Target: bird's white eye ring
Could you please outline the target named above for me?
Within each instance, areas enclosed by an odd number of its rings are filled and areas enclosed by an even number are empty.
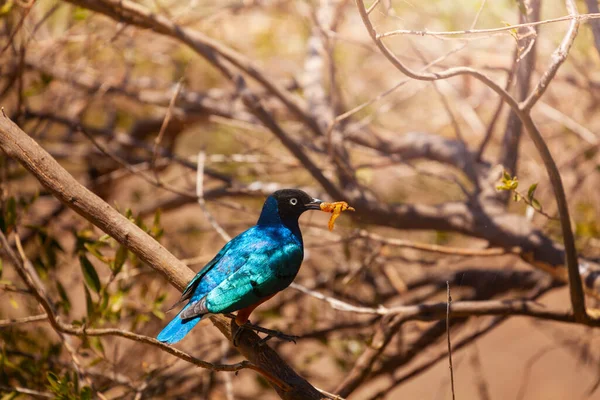
[[[295,198],[291,198],[289,202],[290,202],[291,205],[295,206],[298,202],[299,201]]]

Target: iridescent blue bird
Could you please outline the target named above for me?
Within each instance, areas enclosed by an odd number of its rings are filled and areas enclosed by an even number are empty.
[[[204,317],[210,314],[238,311],[235,322],[240,326],[246,323],[252,311],[258,306],[291,284],[298,272],[303,259],[303,242],[298,220],[302,213],[308,210],[320,210],[322,201],[313,198],[301,190],[286,189],[275,192],[266,199],[257,224],[234,238],[223,247],[214,258],[203,267],[187,286],[178,304],[188,300],[188,303],[157,337],[159,341],[172,344],[182,340],[189,331]]]

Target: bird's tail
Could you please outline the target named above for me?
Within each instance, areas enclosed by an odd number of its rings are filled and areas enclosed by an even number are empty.
[[[196,317],[184,320],[180,316],[183,311],[189,306],[189,304],[183,308],[171,322],[161,331],[157,337],[158,340],[165,343],[172,344],[176,343],[183,339],[192,328],[194,328],[203,317],[205,315],[200,315]]]

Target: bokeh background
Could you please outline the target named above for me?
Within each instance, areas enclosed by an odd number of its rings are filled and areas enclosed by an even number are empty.
[[[215,1],[189,0],[97,1],[5,0],[0,2],[0,107],[79,181],[143,228],[197,272],[232,237],[255,223],[266,195],[280,188],[296,187],[325,200],[346,200],[358,209],[355,214],[343,213],[330,233],[325,213],[308,213],[301,218],[306,258],[295,283],[306,289],[289,288],[256,310],[252,322],[300,337],[297,344],[271,340],[268,344],[315,387],[352,399],[452,399],[444,316],[399,322],[396,315],[377,315],[377,309],[447,302],[446,281],[455,302],[530,298],[552,310],[570,309],[561,229],[552,186],[536,147],[508,105],[488,86],[468,73],[429,82],[408,77],[385,57],[367,30],[354,1]],[[559,54],[555,52],[570,28],[568,5],[592,16],[583,20],[565,60],[529,114],[549,147],[563,179],[583,274],[598,271],[599,239],[600,24],[597,1],[381,1],[374,5],[368,17],[378,33],[404,30],[382,40],[396,59],[418,73],[437,73],[453,67],[473,67],[519,101],[527,98]],[[80,338],[57,335],[44,318],[30,323],[21,319],[42,312],[3,254],[0,282],[0,390],[6,398],[207,399],[273,399],[279,397],[261,376],[247,369],[236,374],[199,369],[156,348],[115,337]],[[7,235],[18,235],[64,321],[95,327],[114,327],[154,337],[173,315],[168,309],[180,296],[164,276],[151,269],[111,238],[60,203],[15,161],[0,153],[2,228]],[[451,319],[455,393],[457,399],[600,399],[598,329],[534,318],[486,315]],[[243,358],[207,320],[177,346],[199,358],[216,363],[235,363]],[[587,305],[594,308],[600,295],[591,277],[586,286]],[[371,311],[357,312],[331,303],[338,301]]]

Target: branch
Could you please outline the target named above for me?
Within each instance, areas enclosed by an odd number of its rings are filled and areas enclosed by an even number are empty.
[[[7,117],[0,115],[0,148],[9,156],[16,159],[62,202],[129,249],[148,265],[165,275],[168,281],[180,290],[184,289],[189,281],[193,278],[194,273],[160,244],[97,196],[81,185],[44,150]],[[322,395],[283,361],[275,351],[268,346],[254,346],[260,339],[256,334],[246,329],[240,337],[238,349],[249,362],[290,386],[291,390],[286,392],[273,384],[273,387],[283,399],[319,399]],[[231,328],[228,319],[222,316],[212,316],[211,321],[231,341]]]
[[[0,242],[4,251],[20,276],[33,292],[46,314],[28,318],[30,323],[34,319],[38,320],[42,317],[48,319],[55,332],[78,336],[118,336],[157,347],[177,357],[200,367],[216,371],[229,371],[233,372],[247,368],[252,369],[262,374],[273,382],[289,390],[286,384],[267,374],[248,361],[244,361],[234,364],[215,364],[198,359],[182,351],[161,342],[154,338],[119,329],[92,329],[85,326],[77,326],[66,324],[59,320],[52,302],[47,294],[33,265],[24,255],[21,248],[20,239],[16,238],[17,246],[21,255],[21,260],[13,251],[4,233],[0,230]]]
[[[361,132],[353,132],[348,135],[347,140],[366,147],[376,150],[382,154],[398,161],[408,161],[418,159],[425,159],[435,161],[452,166],[462,171],[472,182],[476,182],[478,174],[474,167],[473,163],[469,161],[473,156],[465,145],[459,141],[424,132],[411,132],[389,139],[382,139],[378,138],[374,135],[366,135]]]
[[[43,321],[47,320],[47,315],[45,314],[40,314],[38,315],[31,316],[20,318],[10,319],[4,320],[0,320],[0,328],[3,328],[20,324]],[[0,234],[2,234],[1,231]]]
[[[432,81],[440,79],[445,79],[461,75],[469,75],[479,80],[498,94],[510,105],[516,108],[518,107],[516,100],[503,88],[497,84],[488,76],[472,68],[464,67],[458,67],[450,68],[440,72],[428,72],[420,73],[413,70],[404,65],[388,48],[384,43],[381,36],[377,33],[370,20],[369,15],[362,0],[357,0],[358,11],[363,22],[371,38],[382,53],[395,67],[406,75],[414,79],[426,81]]]
[[[538,83],[527,99],[520,104],[520,108],[527,113],[541,97],[556,74],[561,65],[565,61],[577,35],[580,23],[579,19],[577,17],[579,14],[574,0],[565,0],[566,7],[572,19],[569,25],[569,27],[559,47],[554,52],[552,56],[552,61],[549,67],[540,79]]]
[[[457,30],[451,31],[434,31],[412,30],[400,29],[386,32],[378,35],[379,38],[382,38],[399,35],[428,36],[438,37],[447,36],[481,35],[487,35],[491,33],[505,33],[509,34],[509,31],[513,31],[520,28],[529,27],[534,27],[542,25],[546,25],[552,23],[568,21],[584,21],[600,19],[600,11],[590,9],[591,13],[585,14],[570,15],[539,21],[530,22],[504,26],[496,28],[480,29]]]
[[[538,319],[575,324],[583,324],[589,326],[600,326],[600,320],[587,320],[583,322],[577,320],[572,312],[568,310],[550,310],[536,302],[522,299],[506,300],[494,300],[460,301],[452,302],[452,306],[448,310],[448,302],[428,303],[387,308],[383,306],[376,308],[355,306],[332,297],[324,295],[300,285],[292,283],[291,287],[312,297],[323,301],[336,310],[353,313],[385,316],[398,315],[405,321],[416,320],[428,321],[445,319],[448,315],[452,317],[461,318],[475,316],[503,315],[508,316],[526,316]]]
[[[187,45],[222,72],[227,78],[232,79],[233,75],[223,67],[222,60],[226,60],[253,78],[276,97],[316,134],[320,135],[322,132],[315,120],[305,111],[305,107],[300,100],[276,83],[270,80],[253,62],[237,52],[200,32],[182,27],[163,16],[155,13],[143,6],[127,0],[65,0],[75,5],[101,13],[120,23],[124,23],[153,31],[173,38]]]
[[[455,393],[454,374],[452,356],[452,350],[450,334],[450,325],[451,303],[452,301],[449,282],[446,282],[447,288],[447,294],[446,317],[446,329],[447,341],[448,357],[450,376],[452,400],[455,400]]]
[[[589,24],[593,34],[594,39],[594,43],[599,56],[600,56],[600,21],[594,20],[589,20],[588,24]],[[586,5],[589,13],[592,13],[600,15],[599,5],[597,0],[585,0]]]
[[[537,50],[537,31],[533,29],[533,34],[528,30],[535,28],[527,27],[517,33],[518,38],[514,52],[514,57],[513,68],[517,83],[516,94],[517,100],[522,101],[527,97],[531,84],[531,80],[536,68]],[[519,156],[520,140],[522,135],[523,125],[515,110],[511,109],[507,120],[498,161],[505,169],[514,175],[517,175],[517,161]],[[531,19],[536,20],[540,19],[540,0],[529,1],[526,6],[523,0],[520,4],[527,9],[526,13],[520,13],[520,21],[527,21]],[[506,204],[510,198],[510,194],[505,192],[498,195]],[[523,56],[522,53],[524,49],[528,49],[527,54]],[[508,80],[512,80],[512,73]],[[507,89],[510,88],[507,81]]]
[[[405,66],[384,44],[371,23],[366,9],[362,0],[357,0],[357,4],[360,15],[367,30],[372,39],[381,51],[396,68],[408,76],[420,80],[427,80],[446,79],[454,76],[467,74],[476,78],[500,95],[517,115],[525,126],[544,164],[552,185],[558,208],[565,249],[566,263],[568,272],[572,307],[576,318],[581,321],[586,320],[585,299],[579,268],[575,243],[570,221],[568,205],[560,173],[544,140],[531,117],[529,110],[541,96],[549,83],[555,75],[559,67],[565,59],[577,33],[579,22],[577,18],[573,18],[569,28],[561,44],[554,54],[552,63],[528,99],[520,104],[503,88],[498,85],[485,75],[470,68],[451,68],[439,73],[418,73]],[[566,0],[567,8],[571,15],[576,16],[577,12],[576,6],[573,0]]]

